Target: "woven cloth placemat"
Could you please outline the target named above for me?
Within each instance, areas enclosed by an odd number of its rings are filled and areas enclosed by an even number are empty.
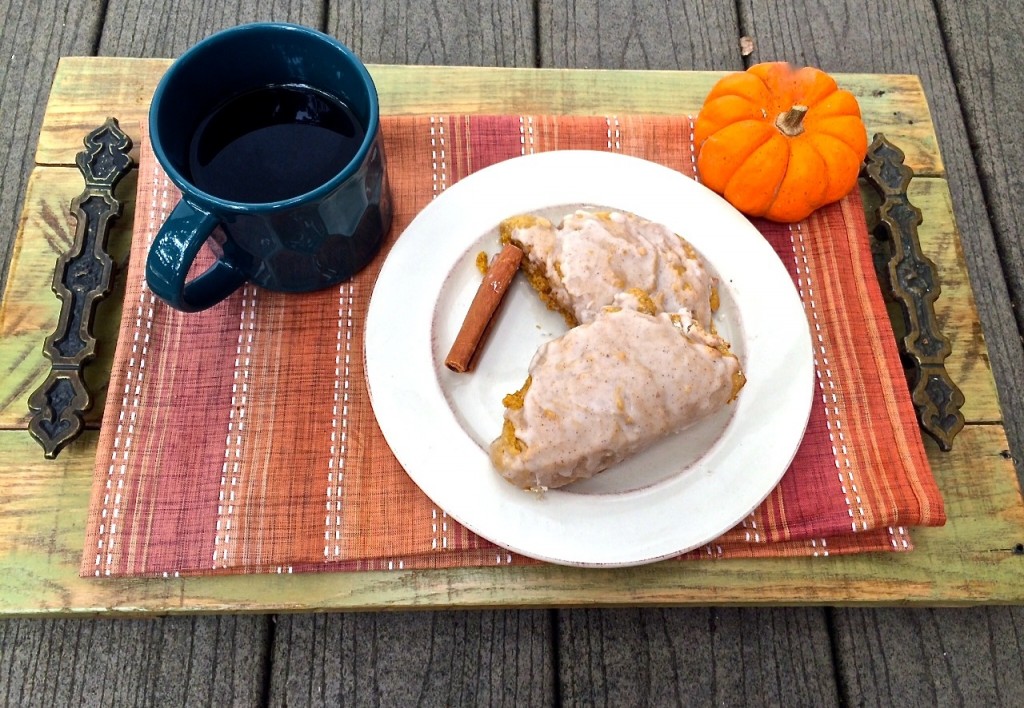
[[[135,222],[123,314],[100,436],[81,569],[82,576],[142,576],[448,567],[534,563],[470,533],[421,493],[392,456],[376,423],[366,389],[362,361],[363,325],[375,278],[393,242],[428,201],[467,174],[516,155],[555,149],[588,149],[621,152],[657,162],[694,176],[691,117],[497,116],[437,115],[383,118],[382,125],[395,213],[391,235],[376,260],[348,283],[308,295],[281,295],[248,285],[209,311],[184,315],[165,306],[145,287],[144,268],[148,246],[179,197],[154,159],[147,136],[142,136]],[[793,226],[754,220],[790,272],[803,300],[814,342],[817,391],[807,431],[792,466],[766,501],[736,528],[683,558],[766,557],[910,550],[909,526],[943,524],[943,505],[925,455],[884,303],[876,279],[859,195],[854,194]]]

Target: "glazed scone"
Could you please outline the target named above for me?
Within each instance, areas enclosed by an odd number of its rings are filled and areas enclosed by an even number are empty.
[[[647,314],[651,302],[639,290],[614,296],[614,306],[600,309],[592,320],[541,346],[533,358],[522,390],[505,397],[503,433],[489,446],[492,462],[501,475],[520,488],[555,488],[589,477],[642,450],[656,440],[683,429],[734,400],[744,382],[740,364],[723,339],[709,332],[684,309],[673,313]]]
[[[530,282],[550,308],[561,311],[570,327],[592,321],[604,307],[612,304],[616,294],[631,289],[646,292],[659,312],[676,312],[686,308],[705,329],[710,329],[712,311],[717,305],[714,281],[705,262],[689,243],[664,226],[624,212],[578,210],[565,216],[558,226],[541,217],[530,215],[515,216],[502,222],[499,232],[503,243],[512,242],[524,251],[523,269]]]

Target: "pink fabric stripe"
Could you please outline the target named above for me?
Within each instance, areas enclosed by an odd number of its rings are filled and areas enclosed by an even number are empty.
[[[149,571],[169,571],[192,567],[212,567],[213,553],[227,433],[227,414],[231,409],[233,380],[230,374],[216,379],[221,385],[215,387],[195,385],[198,380],[211,381],[201,373],[210,368],[230,373],[235,367],[236,350],[233,341],[226,341],[221,328],[222,321],[239,322],[241,310],[241,294],[237,293],[225,302],[203,313],[180,314],[159,303],[159,316],[168,324],[160,337],[172,332],[180,337],[185,333],[200,348],[199,342],[217,341],[218,345],[201,347],[207,354],[205,359],[180,359],[166,369],[175,373],[172,382],[164,375],[161,386],[153,385],[150,402],[153,411],[170,408],[189,412],[189,416],[203,420],[205,425],[179,426],[173,431],[164,429],[157,419],[148,424],[154,436],[150,449],[155,453],[150,461],[156,480],[149,494],[151,521],[151,553],[146,565]],[[178,538],[192,539],[188,544],[175,543]],[[184,316],[189,318],[186,326],[179,322]],[[173,469],[164,465],[165,460],[172,461]],[[166,345],[154,340],[154,348]]]
[[[520,141],[520,125],[518,116],[505,116],[486,118],[471,115],[469,119],[470,131],[470,148],[473,158],[473,169],[476,171],[510,158],[522,156],[522,145]]]
[[[842,491],[842,486],[836,475],[837,463],[829,437],[829,428],[821,396],[819,371],[816,375],[812,407],[804,439],[789,470],[780,483],[779,491],[784,501],[784,511],[787,524],[786,533],[789,538],[842,534],[851,532],[851,507]],[[796,285],[801,286],[803,281],[796,268],[789,225],[755,219],[755,225],[774,249]],[[811,306],[805,302],[805,308]]]

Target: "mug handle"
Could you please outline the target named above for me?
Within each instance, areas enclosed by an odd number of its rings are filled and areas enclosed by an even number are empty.
[[[186,283],[187,275],[200,249],[219,222],[218,217],[181,199],[162,226],[149,251],[146,267],[146,279],[151,290],[174,308],[186,312],[194,312],[209,308],[226,298],[246,281],[247,275],[235,265],[221,257],[202,274]]]

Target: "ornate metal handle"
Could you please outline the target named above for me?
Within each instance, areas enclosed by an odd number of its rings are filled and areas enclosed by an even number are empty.
[[[51,362],[51,370],[45,381],[31,396],[28,406],[34,414],[29,423],[29,432],[43,447],[46,458],[52,459],[83,430],[82,414],[92,407],[93,398],[83,379],[84,365],[95,357],[96,341],[92,329],[97,304],[111,292],[114,262],[105,249],[112,221],[121,215],[122,204],[113,196],[116,185],[133,168],[133,160],[128,154],[133,142],[120,128],[116,119],[108,118],[104,125],[91,132],[84,140],[85,151],[78,153],[76,162],[85,180],[85,190],[71,202],[71,210],[77,221],[75,243],[57,260],[52,287],[61,303],[60,317],[55,331],[45,341],[42,352]]]
[[[953,437],[964,427],[965,419],[960,409],[965,401],[964,395],[945,370],[944,362],[951,352],[950,340],[940,331],[933,305],[941,290],[935,264],[922,253],[917,228],[922,221],[921,212],[908,201],[907,188],[913,176],[912,170],[904,164],[904,153],[878,133],[868,150],[863,174],[883,201],[878,209],[878,220],[872,227],[875,237],[891,241],[891,251],[884,274],[902,313],[906,334],[898,343],[901,355],[911,366],[911,395],[922,428],[937,441],[942,450],[951,450]]]

